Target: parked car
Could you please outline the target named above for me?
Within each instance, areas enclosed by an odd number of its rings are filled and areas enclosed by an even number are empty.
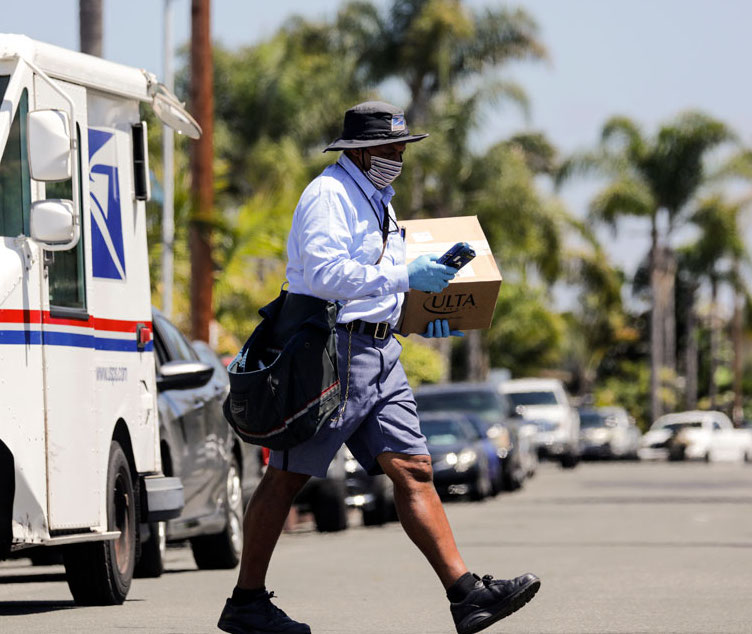
[[[568,396],[561,381],[557,379],[531,378],[509,380],[501,384],[498,389],[510,400],[512,406],[521,417],[535,423],[538,429],[537,442],[539,453],[543,456],[558,460],[564,468],[574,468],[580,460],[579,436],[580,422],[577,410],[570,404]]]
[[[490,495],[493,488],[489,471],[489,460],[483,445],[483,440],[472,425],[460,412],[437,412],[420,415],[421,429],[426,438],[433,465],[433,482],[440,496],[445,497],[468,495],[472,500],[481,500]]]
[[[514,490],[523,485],[527,472],[527,460],[523,457],[522,451],[533,451],[529,444],[521,445],[519,437],[520,424],[510,416],[511,410],[507,399],[494,386],[483,383],[468,383],[446,384],[422,387],[414,392],[419,412],[431,412],[454,411],[474,414],[480,417],[487,426],[487,434],[496,444],[498,455],[502,461],[503,483],[505,490]]]
[[[489,475],[492,485],[492,495],[495,495],[504,489],[504,480],[503,461],[507,454],[506,449],[501,458],[495,440],[489,434],[489,427],[481,417],[476,414],[466,412],[462,414],[471,424],[481,442],[488,459]]]
[[[657,419],[642,439],[639,455],[644,459],[666,458],[670,460],[703,460],[707,462],[722,461],[752,461],[752,430],[736,429],[724,413],[716,411],[688,411],[679,413],[665,415]]]
[[[604,407],[596,409],[580,409],[580,444],[583,457],[608,459],[615,458],[637,458],[641,434],[631,418],[623,408],[617,407]]]
[[[347,450],[344,445],[339,450],[330,464],[325,478],[311,477],[295,499],[295,505],[301,512],[309,512],[313,513],[316,529],[320,532],[335,532],[344,530],[348,527],[347,508],[347,489],[346,454]]]
[[[182,513],[175,519],[142,526],[141,556],[136,566],[137,576],[159,576],[162,572],[166,542],[189,539],[197,566],[202,569],[234,568],[239,561],[242,545],[242,520],[243,508],[241,482],[243,460],[239,441],[224,419],[222,405],[226,392],[226,384],[211,364],[203,362],[192,345],[168,319],[157,310],[153,309],[154,344],[158,395],[157,403],[160,428],[160,448],[164,473],[180,478],[183,484],[185,503]],[[194,370],[193,375],[186,375],[186,369]]]
[[[261,447],[244,442],[232,431],[240,448],[239,463],[240,467],[242,499],[245,508],[262,477],[262,464]],[[192,341],[192,346],[198,355],[201,361],[210,365],[215,369],[211,380],[216,383],[224,392],[222,399],[223,402],[230,390],[229,377],[226,365],[209,344],[200,340]]]
[[[345,464],[347,496],[345,501],[348,507],[360,509],[364,526],[374,526],[383,524],[397,519],[397,515],[394,500],[394,491],[391,479],[383,473],[378,475],[369,475],[348,449],[345,449]]]

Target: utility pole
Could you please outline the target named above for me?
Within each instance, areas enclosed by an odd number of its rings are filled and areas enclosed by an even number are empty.
[[[79,0],[79,20],[80,48],[81,52],[101,57],[102,55],[102,41],[103,37],[102,18],[102,0]]]
[[[213,75],[210,33],[210,0],[192,0],[191,15],[192,32],[191,39],[191,71],[190,94],[192,109],[199,124],[203,130],[201,138],[194,144],[191,158],[192,168],[192,198],[193,206],[190,230],[191,272],[191,326],[192,338],[208,341],[212,314],[213,267],[211,241],[211,221],[213,213]]]
[[[163,250],[162,255],[162,311],[168,318],[172,318],[173,306],[174,262],[174,136],[173,129],[163,123],[162,128],[163,160],[163,186],[164,198],[163,202],[162,235]],[[163,68],[164,82],[167,88],[173,93],[174,85],[172,29],[172,6],[173,0],[164,0]]]

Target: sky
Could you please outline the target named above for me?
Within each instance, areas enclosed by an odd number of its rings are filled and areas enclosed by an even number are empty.
[[[532,104],[529,120],[509,104],[488,113],[480,139],[497,140],[522,130],[542,130],[563,154],[594,147],[602,124],[613,114],[624,114],[639,122],[649,134],[659,125],[687,109],[699,109],[728,123],[747,146],[752,146],[752,82],[748,68],[752,58],[752,2],[738,0],[520,0],[510,3],[470,0],[466,3],[474,8],[504,4],[524,8],[539,24],[541,38],[551,55],[548,63],[521,63],[507,67],[504,74],[523,86]],[[163,0],[104,0],[104,58],[145,69],[163,75]],[[337,0],[286,0],[273,3],[250,0],[212,0],[212,32],[214,40],[230,48],[249,45],[271,35],[290,15],[299,14],[314,19],[331,18],[341,3]],[[69,48],[78,49],[78,0],[32,0],[5,4],[0,22],[0,32],[23,33],[33,38]],[[632,220],[621,225],[618,240],[609,232],[602,233],[615,263],[631,273],[647,251],[647,226]],[[571,210],[583,217],[596,186],[594,182],[569,183],[560,195]],[[172,0],[174,45],[185,43],[190,33],[190,0]],[[385,6],[385,0],[376,0],[375,4]]]

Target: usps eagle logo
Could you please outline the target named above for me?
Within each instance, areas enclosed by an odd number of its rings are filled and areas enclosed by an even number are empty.
[[[117,151],[114,133],[104,130],[89,128],[88,133],[89,153],[91,233],[92,247],[92,265],[94,277],[118,280],[126,280],[121,202],[119,186],[119,174],[117,164]]]
[[[405,119],[404,114],[396,114],[392,116],[391,125],[391,131],[393,132],[400,131],[404,131],[406,127]]]

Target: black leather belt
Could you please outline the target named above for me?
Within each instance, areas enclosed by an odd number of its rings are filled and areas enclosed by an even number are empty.
[[[378,340],[385,340],[391,333],[391,325],[387,322],[381,322],[375,323],[359,320],[355,320],[342,325],[349,331],[356,333],[369,335]]]

